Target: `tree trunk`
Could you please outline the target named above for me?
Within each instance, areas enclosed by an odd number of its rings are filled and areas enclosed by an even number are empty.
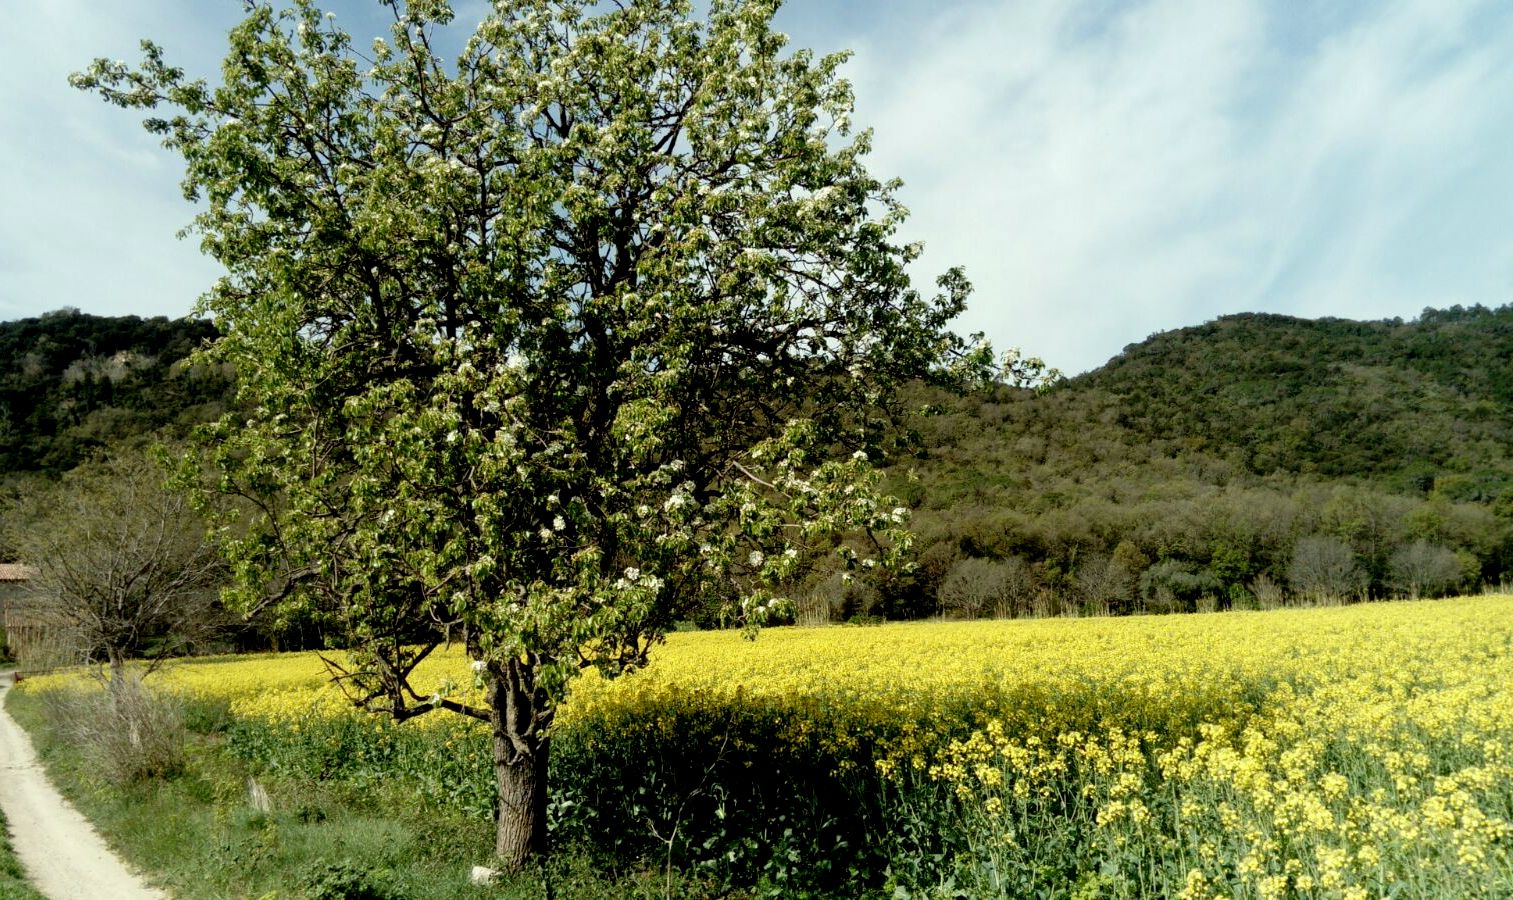
[[[114,648],[108,648],[107,654],[110,670],[110,688],[112,700],[117,700],[121,697],[125,689],[126,667],[126,658],[124,653]]]
[[[519,870],[536,855],[546,850],[546,817],[549,740],[540,740],[532,756],[510,755],[509,742],[495,735],[495,761],[497,788],[496,853],[503,865],[511,871]]]
[[[534,857],[546,851],[546,812],[550,741],[544,734],[544,724],[550,720],[550,711],[536,708],[545,698],[533,688],[529,666],[521,662],[511,662],[496,667],[489,692],[491,709],[490,722],[493,734],[493,758],[496,775],[496,856],[507,870],[518,871]]]

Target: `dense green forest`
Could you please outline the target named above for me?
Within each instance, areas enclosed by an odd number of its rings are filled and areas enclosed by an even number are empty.
[[[795,587],[801,619],[1154,611],[1371,597],[1429,595],[1499,584],[1513,571],[1513,308],[1425,310],[1416,320],[1367,322],[1246,314],[1152,336],[1094,371],[1037,391],[1004,386],[963,398],[916,388],[918,449],[889,468],[892,488],[914,510],[916,567],[903,575],[821,569]],[[194,370],[184,361],[193,348],[216,335],[207,321],[98,317],[67,310],[0,325],[0,462],[15,492],[27,477],[57,475],[102,450],[178,433],[225,410],[232,384],[228,373]]]
[[[67,308],[36,318],[0,323],[0,471],[8,475],[23,473],[60,474],[99,452],[167,431],[181,431],[222,411],[231,381],[222,373],[194,369],[184,363],[190,352],[217,334],[211,322],[182,319],[92,316]]]
[[[1157,335],[1068,387],[1104,393],[1118,400],[1117,422],[1138,434],[1229,459],[1253,474],[1291,473],[1362,479],[1408,493],[1437,494],[1453,500],[1494,501],[1513,485],[1513,462],[1507,453],[1513,431],[1513,309],[1478,309],[1426,310],[1417,321],[1359,322],[1331,319],[1308,321],[1281,316],[1249,315],[1225,317],[1204,326]]]
[[[1154,336],[1092,372],[1037,392],[1007,388],[963,399],[922,392],[919,401],[937,412],[920,420],[920,457],[894,468],[894,485],[916,510],[919,569],[912,576],[817,590],[843,611],[899,616],[940,610],[1029,612],[1162,610],[1348,598],[1429,595],[1498,584],[1513,568],[1509,523],[1513,510],[1513,307],[1427,310],[1414,321],[1363,322],[1245,314]]]

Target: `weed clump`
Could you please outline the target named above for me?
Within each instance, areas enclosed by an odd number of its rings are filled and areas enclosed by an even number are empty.
[[[396,896],[380,882],[377,874],[349,859],[333,862],[319,862],[308,867],[299,881],[302,895],[312,900],[396,900]]]
[[[156,778],[170,778],[185,771],[187,729],[182,701],[172,695],[152,692],[137,674],[129,673],[93,691],[53,691],[46,708],[52,729],[71,738],[85,752],[99,774],[112,783],[129,784]]]

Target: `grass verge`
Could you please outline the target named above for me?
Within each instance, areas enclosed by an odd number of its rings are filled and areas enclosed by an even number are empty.
[[[469,883],[472,865],[488,863],[493,838],[492,823],[425,804],[403,780],[362,786],[277,772],[253,773],[225,749],[225,716],[204,710],[188,710],[189,732],[183,766],[169,776],[123,781],[109,779],[50,710],[49,694],[10,694],[6,707],[30,734],[51,780],[94,824],[121,855],[178,898],[314,898],[318,900],[433,900],[472,898],[616,900],[634,898],[740,896],[677,873],[645,868],[604,872],[585,854],[559,853],[538,870],[482,887]],[[8,893],[7,856],[0,854],[0,900],[39,897],[18,882],[19,893]]]

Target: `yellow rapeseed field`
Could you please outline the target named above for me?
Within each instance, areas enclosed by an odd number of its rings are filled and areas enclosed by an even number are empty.
[[[557,727],[586,729],[590,741],[653,740],[689,709],[771,709],[773,752],[805,748],[846,767],[867,766],[886,782],[934,785],[956,799],[972,834],[957,864],[972,869],[977,891],[1013,892],[996,874],[1031,863],[1050,834],[1073,827],[1094,847],[1105,869],[1125,879],[1110,895],[1233,897],[1513,896],[1513,596],[1318,609],[1109,619],[911,623],[860,628],[770,629],[751,642],[734,633],[671,634],[647,670],[611,682],[580,680]],[[351,716],[314,653],[179,664],[162,680],[180,691],[228,700],[235,716],[285,728],[328,717]],[[472,677],[465,658],[452,651],[426,663],[427,690],[467,690]]]

